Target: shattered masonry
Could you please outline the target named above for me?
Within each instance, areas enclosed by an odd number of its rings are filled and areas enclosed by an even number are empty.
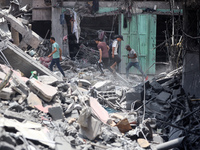
[[[102,6],[112,5],[108,2],[103,2],[96,0],[87,3],[82,7],[83,2],[69,2],[69,6],[74,5],[74,9],[70,8],[64,9],[68,15],[73,14],[78,20],[70,20],[71,25],[77,24],[76,28],[70,28],[75,36],[74,43],[79,44],[79,48],[72,60],[69,56],[62,57],[61,65],[67,77],[63,79],[61,74],[56,67],[52,73],[48,68],[51,58],[47,57],[51,48],[49,41],[45,38],[43,39],[30,28],[29,20],[26,18],[31,11],[28,7],[20,8],[20,3],[16,0],[10,2],[9,9],[0,9],[0,108],[0,128],[1,132],[0,137],[0,150],[35,150],[39,149],[72,150],[130,150],[134,149],[139,150],[149,149],[154,150],[166,150],[170,149],[183,150],[198,150],[200,145],[199,118],[200,114],[199,110],[200,100],[195,94],[191,95],[188,92],[188,87],[195,88],[190,85],[184,85],[188,76],[185,75],[192,64],[188,64],[188,66],[180,65],[182,60],[181,55],[183,50],[182,43],[182,35],[177,44],[177,50],[181,50],[177,56],[181,57],[174,62],[169,62],[172,66],[176,61],[178,68],[171,70],[167,70],[157,75],[149,75],[149,80],[145,80],[140,76],[131,74],[127,80],[124,73],[118,73],[112,74],[109,69],[104,69],[105,76],[100,75],[97,64],[99,56],[99,52],[91,46],[85,40],[81,35],[80,18],[86,15],[94,17],[110,14],[118,15],[122,13],[127,13],[127,19],[131,19],[129,15],[140,13],[160,13],[156,5],[151,5],[155,8],[147,8],[143,9],[135,6],[131,3],[125,3],[124,8],[122,2],[118,3],[112,2],[116,5],[122,5],[120,9],[109,9],[109,13],[102,12]],[[35,14],[37,9],[52,9],[54,13],[67,4],[61,0],[53,1],[46,0],[40,3],[45,4],[45,8],[34,8]],[[106,31],[98,30],[98,37],[106,38],[106,34],[110,33],[115,34],[115,31]],[[187,12],[193,10],[192,8],[199,6],[197,2],[193,3],[187,2],[188,7]],[[70,43],[67,34],[62,38],[64,47]],[[192,51],[187,51],[187,56],[186,60],[196,52],[197,45]],[[183,35],[195,40],[199,37],[192,37],[183,31]],[[151,2],[144,3],[136,2],[137,6],[147,4]],[[171,2],[173,13],[175,13],[175,6]],[[167,47],[170,42],[166,39],[164,43]],[[62,25],[65,27],[65,20],[60,20]],[[86,29],[82,29],[97,33],[96,30]],[[148,69],[159,62],[154,62]],[[58,36],[62,30],[58,29]],[[195,86],[199,82],[195,79]],[[5,0],[0,5],[0,6],[7,2]],[[152,4],[160,4],[158,1]],[[171,60],[175,59],[171,55]],[[173,51],[174,44],[171,48]],[[188,86],[185,91],[185,86]]]

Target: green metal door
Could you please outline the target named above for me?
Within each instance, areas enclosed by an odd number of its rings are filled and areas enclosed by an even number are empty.
[[[123,28],[124,20],[124,16],[122,13],[121,18],[121,34],[123,35],[124,39],[125,40],[121,42],[121,59],[122,59],[120,67],[121,73],[125,73],[126,71],[126,66],[128,63],[127,55],[128,53],[125,48],[127,44],[129,45],[136,51],[140,65],[142,68],[142,70],[148,74],[155,74],[155,65],[153,65],[155,62],[155,56],[156,52],[155,49],[153,49],[156,45],[156,21],[157,17],[156,15],[148,14],[141,14],[133,15],[130,21],[127,21],[127,28]],[[133,67],[132,67],[129,72],[132,73],[137,74],[141,74]],[[150,69],[148,68],[152,66]]]

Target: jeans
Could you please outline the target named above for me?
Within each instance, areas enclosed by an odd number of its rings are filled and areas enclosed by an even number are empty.
[[[146,76],[142,70],[138,62],[129,62],[126,68],[126,76],[128,79],[129,73],[129,69],[133,66],[138,69],[141,73],[143,77],[147,77]]]
[[[53,58],[49,67],[51,71],[53,71],[53,67],[55,63],[57,67],[64,77],[65,77],[65,75],[60,65],[60,59],[58,58],[54,59]]]

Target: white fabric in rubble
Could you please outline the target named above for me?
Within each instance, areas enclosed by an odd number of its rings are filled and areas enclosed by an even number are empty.
[[[11,33],[8,28],[7,22],[4,18],[0,18],[0,40],[11,39]]]
[[[74,13],[74,20],[73,33],[75,33],[75,35],[77,39],[77,43],[79,43],[80,34],[81,30],[80,25],[80,18],[75,11],[73,11]]]

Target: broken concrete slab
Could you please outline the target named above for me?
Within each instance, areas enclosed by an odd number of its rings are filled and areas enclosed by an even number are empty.
[[[52,141],[54,140],[50,138],[49,134],[49,130],[47,128],[43,128],[39,131],[37,130],[24,128],[18,127],[16,128],[19,132],[16,133],[16,135],[22,135],[26,138],[32,140],[37,141],[48,146],[53,149],[55,149],[55,141]]]
[[[107,124],[107,122],[110,118],[107,111],[101,106],[97,100],[97,99],[90,97],[90,105],[92,109],[92,112],[105,124]]]
[[[15,112],[8,110],[7,109],[4,113],[4,117],[5,117],[9,119],[15,119],[19,121],[19,122],[23,122],[24,120],[28,119],[32,120],[34,118],[29,115],[22,113]]]
[[[28,105],[33,108],[37,105],[42,105],[42,101],[41,100],[37,95],[32,92],[28,95],[27,99]]]
[[[156,92],[159,92],[164,88],[160,85],[162,84],[160,84],[156,81],[152,81],[150,84],[152,87]]]
[[[11,89],[13,88],[7,87],[5,88],[3,88],[0,92],[0,98],[6,100],[12,100],[13,96],[14,98],[15,92]]]
[[[19,127],[26,128],[35,129],[39,129],[43,126],[39,123],[31,122],[32,121],[27,121],[22,123],[14,119],[11,119],[3,118],[1,116],[0,121],[0,125],[1,127],[5,126],[10,127]]]
[[[7,59],[11,66],[15,69],[19,69],[26,77],[30,77],[31,75],[31,71],[36,71],[41,75],[47,75],[56,77],[60,82],[62,79],[54,74],[48,69],[41,64],[35,60],[30,56],[24,52],[19,48],[17,46],[6,40],[1,42],[0,43],[0,49]],[[0,55],[2,55],[1,53]],[[3,61],[2,63],[4,63]]]
[[[168,99],[170,98],[171,94],[164,91],[162,91],[159,95],[158,94],[156,98],[158,102],[158,103],[165,104]]]
[[[112,85],[112,81],[108,80],[104,81],[101,81],[96,83],[93,87],[94,88],[97,90],[102,91],[106,91],[108,86]]]
[[[58,79],[53,76],[43,75],[39,76],[38,75],[38,80],[43,83],[45,84],[52,85],[58,81]]]
[[[27,84],[34,93],[38,93],[36,94],[42,99],[47,102],[50,102],[54,97],[57,93],[57,88],[54,87],[49,85],[43,84],[43,83],[39,81],[34,78],[30,79],[27,82]]]
[[[42,38],[26,26],[20,21],[15,17],[12,15],[2,11],[1,9],[0,12],[0,17],[4,17],[7,21],[11,23],[12,28],[13,28],[20,33],[23,37],[25,42],[32,47],[36,49],[38,46],[43,40]]]

